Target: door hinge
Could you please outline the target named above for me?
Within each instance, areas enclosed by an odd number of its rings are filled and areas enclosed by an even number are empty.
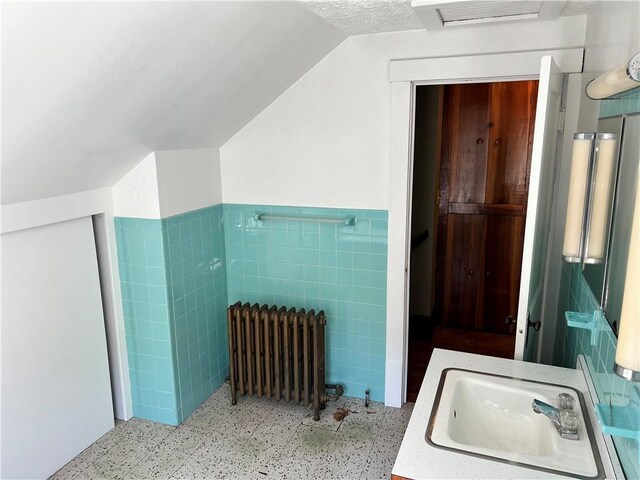
[[[567,110],[563,109],[559,111],[558,124],[558,130],[560,133],[564,133],[565,119],[566,115],[566,111]]]

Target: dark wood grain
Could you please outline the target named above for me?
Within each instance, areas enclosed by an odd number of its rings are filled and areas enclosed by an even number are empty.
[[[450,105],[451,118],[447,121],[451,134],[450,138],[449,167],[449,202],[464,203],[485,203],[485,180],[487,165],[488,143],[487,144],[490,121],[490,84],[449,85],[448,101]]]
[[[436,307],[433,314],[440,316],[443,325],[506,334],[516,330],[503,322],[508,314],[516,319],[527,196],[537,89],[537,80],[486,84],[447,85],[443,93],[443,124],[438,197],[438,223],[436,239]]]
[[[452,215],[448,218],[447,243],[447,259],[444,268],[445,272],[443,316],[442,321],[443,325],[454,325],[460,327],[476,329],[476,322],[477,306],[479,299],[482,276],[484,242],[485,216],[475,215]]]
[[[485,262],[483,284],[483,297],[480,330],[488,332],[507,334],[515,334],[515,325],[509,325],[505,323],[505,317],[509,315],[516,319],[519,293],[524,227],[524,216],[506,216],[493,215],[487,216],[486,243],[484,254]]]
[[[535,119],[535,111],[537,95],[537,81],[522,81],[518,82],[501,82],[491,84],[491,120],[492,126],[489,130],[486,175],[485,203],[502,203],[526,205],[528,190],[528,181],[531,157],[532,136]]]
[[[466,203],[449,203],[448,214],[455,214],[486,215],[503,215],[522,216],[526,213],[523,205],[504,204],[488,204]]]

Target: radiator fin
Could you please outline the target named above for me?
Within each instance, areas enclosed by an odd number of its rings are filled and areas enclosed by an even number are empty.
[[[319,410],[324,407],[326,402],[325,387],[325,354],[324,329],[326,322],[324,311],[317,312],[291,308],[272,306],[244,303],[238,302],[228,308],[227,317],[229,341],[230,369],[230,380],[233,404],[237,404],[237,395],[254,395],[279,400],[283,398],[288,402],[301,403],[314,406],[314,419],[319,421]]]

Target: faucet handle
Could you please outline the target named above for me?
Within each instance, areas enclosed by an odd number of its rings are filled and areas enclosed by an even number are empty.
[[[573,396],[567,393],[562,393],[557,396],[556,401],[559,410],[574,410],[576,400]]]
[[[578,413],[572,410],[561,410],[558,415],[559,424],[559,432],[563,438],[575,440],[579,439],[578,433],[579,417]]]

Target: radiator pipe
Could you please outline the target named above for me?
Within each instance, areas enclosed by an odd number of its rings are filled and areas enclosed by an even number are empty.
[[[335,394],[338,396],[342,396],[344,393],[344,388],[342,385],[338,384],[325,384],[325,389],[331,390],[335,390]]]

